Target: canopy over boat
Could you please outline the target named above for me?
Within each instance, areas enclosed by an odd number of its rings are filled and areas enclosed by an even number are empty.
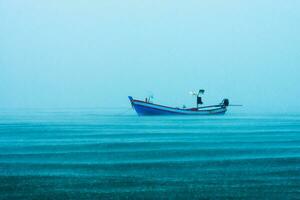
[[[129,99],[133,108],[134,108],[138,115],[142,116],[143,115],[212,115],[225,114],[229,105],[229,101],[228,99],[224,99],[221,103],[216,105],[206,106],[199,107],[199,105],[203,104],[202,99],[200,95],[204,93],[204,90],[199,90],[198,94],[194,92],[191,94],[197,97],[197,107],[193,108],[186,108],[184,107],[182,108],[165,106],[157,104],[152,103],[151,100],[154,97],[146,98],[145,101],[134,99],[130,96],[129,95]]]

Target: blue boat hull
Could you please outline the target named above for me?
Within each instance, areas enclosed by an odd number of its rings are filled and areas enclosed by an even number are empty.
[[[131,103],[138,115],[142,116],[149,115],[149,116],[154,115],[217,115],[224,114],[227,110],[225,106],[216,106],[212,108],[208,109],[196,109],[198,110],[192,109],[183,109],[171,107],[164,106],[147,102],[138,100],[135,100],[131,97],[129,97]]]

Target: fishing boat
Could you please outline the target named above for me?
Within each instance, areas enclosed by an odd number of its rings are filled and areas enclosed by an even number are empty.
[[[132,106],[135,110],[139,116],[150,115],[216,115],[225,114],[229,105],[229,100],[225,98],[222,102],[216,105],[204,106],[198,106],[203,104],[201,95],[204,94],[204,90],[202,89],[197,92],[199,93],[193,92],[190,93],[195,96],[196,96],[196,107],[189,108],[185,108],[185,105],[181,108],[177,107],[173,107],[156,104],[155,105],[152,101],[152,96],[149,97],[144,100],[137,100],[130,96],[128,97],[130,101]]]

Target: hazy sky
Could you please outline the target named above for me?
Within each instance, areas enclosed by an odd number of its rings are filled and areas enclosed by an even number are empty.
[[[244,104],[243,111],[266,112],[272,111],[281,112],[300,111],[300,1],[295,0],[207,1],[196,0],[192,1],[108,0],[83,1],[65,0],[0,0],[0,108],[50,108],[79,107],[112,107],[129,106],[127,95],[144,98],[145,95],[154,94],[156,102],[171,105],[191,105],[194,99],[187,92],[201,88],[206,89],[205,103],[216,103],[227,97],[234,103]]]

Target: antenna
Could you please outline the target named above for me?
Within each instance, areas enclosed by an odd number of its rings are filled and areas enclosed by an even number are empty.
[[[195,96],[197,96],[197,93],[194,91],[190,91],[189,94]]]

